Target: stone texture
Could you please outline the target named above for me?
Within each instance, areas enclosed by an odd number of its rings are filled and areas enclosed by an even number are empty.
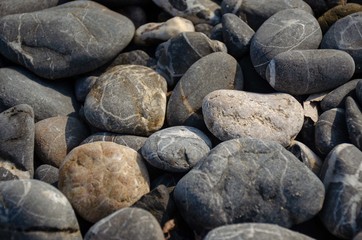
[[[43,164],[36,168],[36,170],[34,174],[34,178],[49,184],[54,185],[52,186],[57,186],[58,181],[59,177],[59,169],[53,166],[45,164]]]
[[[9,15],[20,13],[24,13],[37,11],[56,6],[59,2],[62,2],[59,0],[29,0],[25,1],[21,0],[1,0],[0,3],[0,18]]]
[[[257,222],[272,223],[287,227],[306,221],[316,215],[322,207],[324,196],[324,187],[318,177],[314,174],[290,152],[285,150],[279,143],[247,138],[240,138],[222,142],[211,150],[208,156],[181,179],[176,186],[174,193],[175,202],[182,215],[191,227],[195,230],[202,233],[222,225],[249,222]]]
[[[297,135],[302,127],[304,118],[303,113],[303,109],[299,102],[291,95],[282,93],[268,94],[248,93],[250,92],[231,90],[219,90],[211,93],[206,96],[203,101],[202,108],[205,123],[210,132],[222,141],[245,136],[267,140],[277,141],[284,146],[288,146]]]
[[[362,149],[362,119],[362,113],[359,106],[352,97],[348,97],[346,100],[345,108],[346,122],[350,140],[357,148]]]
[[[202,130],[205,128],[201,107],[203,98],[210,92],[220,89],[234,89],[241,90],[243,86],[243,76],[241,68],[235,59],[231,56],[222,52],[216,52],[203,57],[191,66],[176,85],[169,99],[166,112],[167,122],[170,126],[181,125],[193,126]]]
[[[48,239],[81,240],[82,238],[76,217],[71,205],[65,196],[53,186],[37,180],[15,180],[11,181],[0,182],[0,239],[35,239],[44,240]]]
[[[58,187],[70,201],[74,209],[78,212],[81,217],[90,222],[94,223],[114,212],[121,208],[128,207],[137,201],[143,195],[149,192],[149,176],[141,155],[132,149],[112,142],[96,142],[85,144],[73,149],[67,156],[63,162],[59,170],[59,180]]]
[[[256,32],[251,42],[250,49],[250,54],[253,65],[258,73],[264,78],[266,79],[266,69],[270,61],[277,55],[290,50],[294,50],[317,49],[322,39],[322,33],[318,23],[314,16],[303,10],[297,9],[286,9],[278,12],[265,21]]]
[[[337,146],[329,153],[324,162],[320,176],[326,190],[326,197],[320,217],[325,226],[331,233],[340,238],[345,239],[352,239],[356,234],[362,230],[362,224],[361,220],[362,216],[361,206],[362,202],[362,194],[361,190],[362,184],[361,180],[362,160],[362,153],[358,148],[351,144],[341,144]]]
[[[197,24],[193,27],[195,27],[195,31],[198,32],[205,34],[206,36],[210,38],[211,34],[211,32],[214,26],[210,24],[204,23],[199,23],[201,24]]]
[[[78,146],[83,140],[89,136],[89,131],[87,126],[82,122],[76,118],[72,117],[62,116],[58,116],[45,119],[36,123],[35,126],[35,153],[39,160],[40,160],[44,163],[57,167],[59,167],[68,153],[74,148]]]
[[[295,95],[300,95],[317,93],[333,89],[349,81],[353,75],[355,70],[355,64],[353,58],[347,53],[343,51],[327,49],[329,50],[293,50],[281,53],[275,56],[270,62],[266,70],[266,77],[269,83],[275,90],[289,93]]]
[[[146,239],[153,240],[164,240],[164,238],[161,227],[155,218],[152,214],[145,210],[137,208],[125,208],[119,210],[108,216],[104,218],[91,227],[83,239],[88,240],[96,240],[111,239],[134,240],[142,240]]]
[[[35,121],[37,121],[51,117],[61,115],[75,115],[78,110],[79,106],[76,100],[71,86],[59,83],[49,82],[39,78],[22,68],[14,67],[8,68],[0,68],[0,85],[2,86],[0,89],[0,112],[20,104],[28,104],[33,108],[34,112]]]
[[[87,96],[84,106],[84,113],[87,120],[91,125],[102,130],[118,133],[145,136],[149,135],[161,128],[164,122],[166,107],[166,98],[167,84],[164,78],[156,72],[150,68],[138,65],[120,65],[112,68],[100,76]]]
[[[22,178],[28,179],[33,177],[34,171],[34,127],[34,116],[33,109],[28,105],[22,104],[11,108],[1,113],[0,114],[0,168],[3,174],[0,174],[0,180],[18,179],[17,178],[24,179]]]
[[[201,159],[206,156],[212,147],[211,142],[205,134],[196,128],[183,126],[176,126],[163,129],[151,135],[145,142],[141,150],[143,158],[151,165],[157,168],[170,172],[187,172]]]
[[[141,50],[132,50],[132,51],[120,53],[110,64],[108,67],[109,68],[113,67],[117,65],[128,65],[126,64],[135,65],[140,65],[152,68],[156,68],[157,61],[153,58],[148,55],[145,51]]]
[[[133,24],[129,19],[94,2],[90,1],[76,1],[63,4],[56,7],[36,12],[5,16],[0,21],[0,52],[12,61],[16,62],[42,77],[50,79],[56,79],[69,77],[94,70],[114,58],[119,52],[125,48],[132,39],[135,30]]]
[[[87,77],[82,77],[77,79],[75,83],[75,94],[77,101],[82,102],[84,102],[93,85],[94,85],[98,78],[98,76],[85,76]]]

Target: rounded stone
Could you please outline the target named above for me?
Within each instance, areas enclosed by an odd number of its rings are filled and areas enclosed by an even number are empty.
[[[320,1],[312,0],[304,0],[312,9],[316,16],[320,16],[321,15],[330,9],[336,6],[341,5],[345,5],[347,4],[347,0],[324,0]],[[354,2],[359,1],[361,0],[348,0],[348,2]]]
[[[54,185],[52,186],[57,186],[57,184],[59,177],[59,169],[53,166],[45,164],[43,164],[36,168],[36,170],[34,174],[34,178],[49,184]]]
[[[110,69],[99,77],[86,98],[84,106],[84,113],[87,120],[91,125],[102,130],[118,133],[144,136],[148,136],[162,127],[165,117],[167,84],[164,78],[156,72],[150,68],[138,65],[119,65]]]
[[[59,170],[59,180],[58,187],[69,200],[74,208],[83,219],[94,223],[114,212],[121,208],[129,207],[145,194],[149,192],[149,176],[141,155],[132,149],[112,142],[95,142],[82,145],[72,150],[65,159]]]
[[[148,67],[154,69],[157,62],[154,58],[150,57],[145,51],[141,50],[132,50],[132,51],[120,53],[110,64],[108,67],[108,69],[117,65],[140,65]]]
[[[349,81],[353,75],[355,70],[355,64],[353,58],[347,53],[343,51],[327,49],[329,50],[293,50],[281,53],[275,56],[270,62],[266,70],[266,77],[269,83],[275,90],[289,93],[295,95],[300,95],[317,93],[333,89]]]
[[[205,123],[210,132],[222,141],[229,140],[235,138],[246,136],[254,138],[277,141],[284,146],[288,146],[297,135],[302,128],[304,119],[303,109],[300,103],[292,96],[288,94],[279,93],[271,94],[251,93],[243,91],[229,90],[219,90],[210,93],[203,99],[202,109]]]
[[[185,172],[189,170],[201,159],[206,156],[212,147],[211,142],[205,134],[196,128],[183,126],[176,126],[163,129],[151,135],[146,141],[141,150],[142,156],[150,165],[163,170],[171,172]]]

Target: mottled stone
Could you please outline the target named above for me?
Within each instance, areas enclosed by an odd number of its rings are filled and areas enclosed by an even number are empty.
[[[223,39],[228,49],[228,53],[238,59],[244,55],[249,52],[250,45],[252,37],[255,33],[253,29],[250,28],[248,24],[247,24],[242,20],[234,14],[227,13],[222,16],[222,23]]]
[[[151,240],[164,240],[164,238],[161,227],[153,215],[147,211],[139,208],[125,208],[119,210],[108,216],[104,218],[91,227],[84,237],[85,240],[96,240],[111,239],[134,240],[142,240],[146,239]]]
[[[362,183],[361,179],[362,163],[362,153],[358,148],[351,144],[340,144],[331,151],[326,158],[323,165],[320,177],[325,186],[326,192],[325,200],[322,211],[320,213],[320,217],[326,228],[334,235],[343,239],[352,239],[356,234],[362,230],[362,224],[361,220],[362,216],[361,206],[362,202]]]
[[[336,146],[343,143],[348,143],[350,142],[348,134],[347,126],[346,121],[345,110],[341,108],[333,108],[321,114],[315,126],[315,146],[318,153],[322,155],[326,155]]]
[[[174,37],[183,32],[196,32],[193,23],[189,20],[184,18],[178,17],[174,17],[164,22],[158,23],[150,22],[143,25],[138,28],[137,29],[134,36],[134,40],[135,44],[142,45],[156,45],[160,43],[168,40],[173,37]]]
[[[95,142],[82,145],[73,149],[67,156],[63,162],[59,170],[59,180],[58,187],[70,201],[74,209],[78,212],[81,217],[90,222],[94,223],[114,212],[121,208],[128,207],[135,203],[141,196],[149,192],[149,176],[141,155],[132,149],[112,142]]]
[[[340,19],[334,23],[324,35],[321,43],[319,48],[328,49],[335,49],[342,50],[346,52],[352,56],[356,65],[355,73],[359,74],[362,73],[362,37],[360,34],[356,34],[356,29],[360,29],[362,26],[362,12],[357,12]]]
[[[258,239],[259,240],[271,240],[269,239],[282,240],[290,239],[299,240],[311,240],[313,239],[305,235],[279,226],[274,224],[256,223],[245,223],[241,224],[233,224],[219,227],[214,229],[208,233],[204,239],[205,240],[237,239],[250,240]]]
[[[347,0],[304,0],[312,9],[315,14],[315,15],[319,16],[326,12],[327,10],[339,5],[345,5],[347,2]],[[356,0],[348,0],[348,2],[352,2]]]
[[[57,167],[59,167],[68,153],[74,148],[78,146],[83,140],[89,136],[89,131],[86,125],[76,118],[63,116],[59,116],[46,119],[40,121],[35,124],[35,153],[39,160],[40,160],[44,163]]]
[[[166,115],[167,119],[167,123],[171,126],[182,125],[192,126],[201,129],[201,130],[205,128],[201,107],[203,98],[210,92],[220,89],[234,89],[241,90],[243,86],[243,76],[241,68],[235,59],[231,56],[222,52],[216,52],[203,57],[191,66],[176,85],[172,93],[168,102]]]
[[[82,238],[74,211],[71,205],[65,196],[58,190],[54,187],[46,183],[36,180],[14,180],[10,181],[0,182],[0,239],[33,239],[44,240],[48,239],[71,240],[81,240]]]
[[[141,150],[142,156],[150,165],[163,170],[171,172],[185,172],[189,170],[201,159],[206,156],[212,147],[211,142],[207,136],[201,131],[194,127],[178,126],[163,129],[151,135],[146,141]]]
[[[268,94],[251,93],[243,91],[223,90],[219,90],[211,93],[206,96],[203,101],[202,108],[204,118],[206,125],[210,132],[218,138],[223,141],[245,136],[267,140],[277,141],[284,146],[288,146],[302,128],[304,118],[303,113],[303,109],[299,102],[291,95],[282,93]]]
[[[152,68],[155,68],[157,61],[153,58],[148,55],[145,51],[141,50],[132,50],[134,51],[124,52],[119,54],[111,63],[108,67],[109,68],[113,67],[117,65],[128,65],[126,64],[133,65],[140,65]]]
[[[88,93],[89,93],[92,87],[95,83],[98,78],[98,76],[85,76],[87,77],[82,77],[77,79],[75,83],[75,93],[76,99],[80,102],[84,102]]]
[[[169,40],[165,43],[159,46],[157,51],[158,59],[156,70],[167,80],[168,87],[172,89],[187,70],[197,61],[203,57],[214,52],[227,52],[226,46],[221,42],[209,39],[205,34],[196,32],[189,32],[187,33],[183,33]]]
[[[345,108],[346,120],[347,127],[349,135],[349,138],[351,142],[352,143],[361,150],[362,148],[362,113],[359,106],[352,97],[348,97],[346,100]]]
[[[322,33],[318,23],[314,16],[303,10],[297,9],[286,9],[278,12],[265,21],[256,32],[251,42],[250,49],[250,54],[253,65],[258,73],[264,78],[266,79],[266,69],[269,63],[274,57],[283,52],[286,52],[290,50],[294,50],[317,49],[322,38]]]
[[[155,71],[147,67],[136,65],[119,65],[110,69],[99,77],[86,98],[84,106],[84,113],[87,120],[91,125],[102,130],[118,133],[144,136],[148,136],[162,127],[165,117],[167,84],[165,79]]]
[[[79,106],[74,96],[73,89],[69,84],[50,82],[39,78],[22,68],[1,68],[0,71],[0,96],[0,112],[17,105],[25,103],[29,105],[33,108],[34,112],[35,121],[37,121],[51,117],[61,115],[75,115],[78,110]]]
[[[178,16],[183,17],[190,20],[195,24],[202,23],[207,23],[215,25],[221,21],[221,15],[220,6],[211,0],[184,0],[180,1],[174,0],[153,0],[154,3],[173,16]]]
[[[281,53],[275,56],[270,62],[266,70],[266,77],[269,83],[275,90],[289,93],[295,95],[301,95],[321,92],[333,89],[349,81],[353,75],[355,70],[355,64],[353,58],[346,52],[338,50],[327,49],[325,50],[293,50]]]
[[[41,10],[56,6],[60,0],[29,0],[25,1],[21,0],[1,0],[0,3],[0,18],[4,16],[13,14],[22,13],[32,12]]]
[[[22,178],[28,179],[33,177],[34,171],[34,127],[34,116],[33,109],[28,105],[22,104],[11,108],[1,113],[0,114],[0,167],[2,170],[3,174],[0,174],[0,181],[12,179]]]
[[[305,221],[316,215],[322,207],[324,196],[324,187],[318,177],[314,174],[291,153],[276,142],[245,138],[240,138],[223,142],[213,148],[205,159],[182,178],[178,183],[174,191],[175,202],[182,215],[191,227],[198,232],[205,232],[219,226],[228,224],[250,222],[274,223],[284,227],[288,227]]]
[[[6,16],[0,19],[0,52],[9,59],[20,64],[41,77],[52,79],[64,78],[80,74],[94,70],[114,58],[119,52],[125,48],[132,39],[135,29],[133,23],[126,17],[110,10],[101,5],[91,1],[77,1],[67,3],[51,8],[36,12],[11,15]]]
[[[59,178],[59,169],[51,165],[43,164],[36,168],[36,170],[34,174],[34,178],[49,184],[56,186]]]

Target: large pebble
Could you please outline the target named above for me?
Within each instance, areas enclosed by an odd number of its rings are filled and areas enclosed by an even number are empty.
[[[129,19],[94,2],[90,1],[76,1],[63,4],[56,7],[31,13],[26,13],[6,16],[0,19],[0,52],[9,59],[22,65],[36,74],[42,77],[52,79],[64,78],[91,71],[101,66],[116,56],[119,52],[125,48],[132,39],[135,29],[133,24]]]
[[[347,82],[353,76],[355,69],[355,64],[353,58],[346,52],[338,50],[331,50],[293,50],[281,53],[273,58],[268,65],[266,72],[266,77],[269,83],[275,90],[289,93],[295,95],[300,95],[317,93],[333,89]]]
[[[141,155],[132,149],[112,142],[95,142],[93,143],[85,144],[73,149],[67,156],[63,162],[59,170],[59,180],[58,187],[69,200],[76,211],[86,220],[94,223],[121,208],[130,206],[138,200],[143,195],[149,192],[149,176]]]
[[[14,180],[12,181],[0,182],[0,239],[31,239],[44,240],[48,239],[71,240],[81,240],[82,238],[74,211],[71,205],[65,196],[58,190],[54,187],[38,180]]]
[[[317,49],[322,38],[322,33],[318,23],[314,16],[303,10],[297,9],[286,9],[278,12],[265,21],[256,32],[251,42],[250,51],[251,60],[256,70],[262,77],[266,79],[266,69],[269,63],[274,57],[280,53],[292,50]]]
[[[0,17],[0,18],[4,16],[9,15],[20,13],[23,13],[32,12],[52,7],[56,6],[60,1],[58,0],[29,0],[25,1],[21,0],[1,0]]]
[[[345,239],[352,239],[358,232],[362,230],[362,224],[361,219],[362,213],[361,209],[362,201],[362,182],[361,178],[362,170],[362,153],[358,148],[351,144],[340,144],[333,149],[326,158],[321,173],[321,180],[323,181],[326,191],[325,201],[321,212],[320,217],[325,226],[331,233],[340,238]]]
[[[362,148],[362,113],[360,107],[352,97],[348,97],[346,100],[345,108],[346,118],[346,122],[350,140],[355,146],[361,150]]]
[[[202,108],[205,123],[208,129],[218,138],[223,141],[245,136],[267,140],[273,140],[278,142],[284,146],[288,146],[302,128],[304,119],[303,109],[300,103],[291,95],[282,93],[268,94],[251,93],[243,91],[229,90],[219,90],[211,93],[206,96],[203,101]]]
[[[210,92],[220,89],[236,89],[241,90],[243,87],[243,76],[241,68],[235,59],[226,53],[220,52],[216,52],[203,57],[191,66],[176,85],[169,99],[167,107],[167,121],[170,126],[181,125],[186,125],[195,127],[201,129],[205,128],[201,108],[203,98]]]
[[[204,232],[219,226],[234,223],[257,222],[272,223],[287,227],[306,221],[316,215],[322,207],[324,196],[324,186],[317,176],[313,173],[291,153],[276,142],[245,138],[240,138],[223,142],[211,150],[207,157],[182,178],[178,183],[174,191],[174,198],[180,212],[191,227],[198,232]]]
[[[118,133],[144,136],[148,136],[162,127],[165,117],[167,84],[165,79],[155,71],[147,67],[136,65],[119,65],[110,69],[99,77],[86,98],[84,106],[84,113],[86,118],[92,126],[96,127],[102,130]]]

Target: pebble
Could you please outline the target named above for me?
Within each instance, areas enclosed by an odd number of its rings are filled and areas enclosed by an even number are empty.
[[[300,103],[291,95],[282,93],[268,94],[248,93],[250,92],[231,90],[220,90],[209,93],[203,100],[202,111],[206,125],[210,132],[222,141],[224,141],[240,137],[247,136],[253,138],[276,141],[284,146],[288,146],[297,135],[302,128],[304,119],[303,109]]]
[[[214,26],[206,23],[199,23],[201,24],[197,24],[193,27],[195,28],[195,32],[199,32],[205,34],[209,39],[211,35],[211,32]]]
[[[349,135],[349,138],[352,144],[354,144],[357,148],[362,149],[362,140],[361,136],[362,132],[362,113],[359,106],[356,102],[352,97],[347,97],[345,106],[346,122]]]
[[[109,61],[125,48],[132,39],[135,29],[133,23],[126,17],[110,10],[101,5],[91,1],[84,1],[82,4],[78,1],[67,3],[51,8],[31,13],[25,13],[14,15],[9,15],[0,19],[0,52],[9,59],[25,67],[39,76],[50,79],[57,79],[70,77],[94,70]],[[17,28],[19,31],[12,31]]]
[[[269,83],[275,90],[289,93],[295,95],[301,95],[318,93],[333,89],[349,81],[355,72],[355,64],[353,58],[346,52],[338,50],[327,49],[325,50],[292,50],[278,54],[270,61],[266,70],[266,77]]]
[[[59,177],[59,170],[58,168],[51,165],[45,164],[43,164],[38,167],[37,167],[35,172],[34,174],[34,178],[57,187],[57,185]]]
[[[186,172],[196,165],[198,161],[207,155],[212,146],[211,142],[207,136],[203,132],[196,128],[183,126],[176,126],[163,129],[151,135],[145,142],[145,143],[141,149],[142,156],[150,165],[168,172]]]
[[[362,157],[362,153],[358,148],[351,144],[339,144],[329,153],[324,162],[320,176],[326,190],[326,195],[324,205],[322,210],[320,213],[320,217],[324,225],[331,233],[339,238],[346,239],[352,239],[356,234],[362,230],[361,221],[360,223],[361,210],[360,206],[362,197],[361,191],[362,187],[361,174],[362,166],[361,161]]]
[[[146,239],[151,240],[164,240],[163,232],[159,224],[153,215],[147,211],[139,208],[123,208],[104,218],[99,221],[89,229],[84,238],[84,240],[96,240],[111,239],[134,240],[142,240]]]
[[[0,239],[38,239],[81,240],[82,238],[76,216],[71,205],[65,196],[58,190],[54,187],[41,181],[37,180],[16,180],[0,182]]]
[[[90,92],[87,96],[84,105],[84,113],[87,120],[91,125],[105,131],[117,133],[146,136],[150,135],[161,128],[164,122],[166,107],[166,98],[167,84],[165,79],[155,71],[147,67],[136,65],[119,65],[110,69],[99,77],[95,84],[92,87]]]
[[[157,63],[156,59],[153,58],[148,55],[145,51],[141,50],[132,50],[132,51],[120,53],[111,63],[108,67],[108,69],[117,65],[128,65],[126,64],[133,65],[140,65],[152,68],[153,69],[155,68]]]
[[[251,42],[250,49],[250,54],[253,65],[255,69],[262,77],[266,79],[266,70],[269,63],[274,57],[283,52],[286,52],[290,50],[298,50],[317,49],[322,39],[322,33],[318,23],[314,16],[303,10],[297,9],[287,9],[278,12],[265,21],[256,32]]]
[[[112,142],[95,142],[82,145],[75,148],[68,154],[59,169],[59,180],[58,187],[69,200],[74,208],[81,217],[90,222],[94,223],[120,209],[125,207],[129,207],[145,194],[149,192],[149,176],[141,155],[132,149]]]
[[[203,99],[208,93],[220,89],[236,89],[241,90],[243,87],[243,76],[241,68],[235,59],[229,54],[221,52],[217,52],[208,55],[195,62],[187,71],[176,85],[169,99],[166,113],[167,123],[171,126],[181,125],[192,126],[203,130],[205,127],[201,108]]]
[[[56,6],[58,4],[59,0],[29,0],[25,1],[21,0],[1,0],[0,18],[9,15],[20,13],[24,13],[37,11]]]
[[[324,186],[317,176],[313,173],[291,153],[276,142],[245,138],[240,138],[222,142],[211,150],[207,157],[182,178],[178,183],[174,191],[175,202],[181,214],[190,226],[197,232],[204,232],[223,225],[236,223],[255,222],[271,223],[286,227],[306,221],[316,215],[322,207],[324,196]]]

